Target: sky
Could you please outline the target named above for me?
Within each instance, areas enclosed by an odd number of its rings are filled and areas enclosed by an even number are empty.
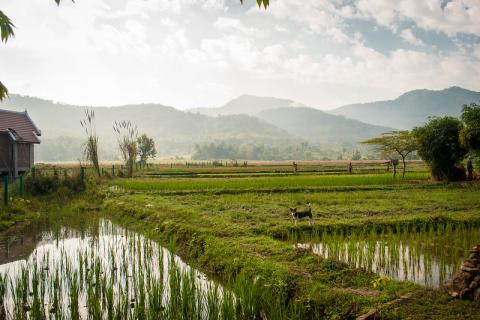
[[[351,103],[390,99],[412,89],[441,89],[452,86],[460,86],[480,92],[480,0],[271,0],[267,10],[258,7],[255,0],[245,0],[242,6],[239,0],[77,0],[73,3],[65,0],[57,7],[52,0],[0,0],[0,9],[14,22],[16,36],[0,47],[0,79],[12,92],[80,105],[119,105],[135,103],[160,103],[182,109],[201,107],[217,107],[242,94],[288,98],[319,109],[329,109]]]

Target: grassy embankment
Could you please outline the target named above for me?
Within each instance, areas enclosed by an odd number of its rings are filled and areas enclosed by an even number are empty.
[[[380,230],[389,226],[413,226],[449,223],[478,223],[480,219],[478,197],[480,186],[468,184],[438,184],[427,182],[425,173],[409,173],[405,181],[393,180],[390,175],[312,176],[243,178],[147,179],[116,180],[111,183],[121,189],[109,192],[104,206],[109,215],[118,221],[158,239],[177,238],[177,252],[201,270],[221,277],[242,272],[253,278],[265,279],[265,283],[275,289],[286,291],[293,303],[303,310],[303,317],[343,319],[350,318],[366,312],[371,308],[393,300],[407,293],[414,293],[413,297],[382,312],[383,318],[454,318],[460,314],[465,318],[479,318],[480,308],[471,303],[451,299],[439,290],[426,289],[408,282],[390,281],[379,289],[373,289],[371,282],[377,278],[375,274],[357,269],[340,262],[321,258],[304,249],[295,248],[291,239],[301,238],[310,239],[327,230],[376,228]],[[315,221],[311,227],[305,222],[295,227],[287,209],[294,206],[301,207],[311,202]]]
[[[478,197],[480,186],[469,184],[440,184],[428,182],[419,165],[409,172],[405,181],[393,180],[389,174],[365,174],[343,175],[311,173],[282,177],[235,177],[241,171],[236,168],[201,168],[202,174],[209,169],[211,177],[194,177],[117,179],[110,182],[119,189],[105,189],[104,211],[107,216],[129,227],[143,232],[152,238],[168,243],[172,237],[176,238],[176,252],[193,265],[213,276],[228,278],[240,273],[251,281],[262,282],[268,290],[285,293],[295,315],[300,318],[348,319],[362,314],[372,308],[412,292],[413,297],[380,312],[385,319],[423,318],[479,318],[480,308],[471,303],[451,299],[441,291],[423,288],[408,282],[389,281],[378,289],[372,289],[372,282],[379,276],[334,260],[324,259],[307,250],[295,248],[296,239],[307,240],[314,239],[326,231],[368,229],[382,230],[389,227],[434,225],[439,224],[477,224],[480,219]],[[71,207],[86,207],[98,205],[98,197],[89,194],[76,198],[47,197],[31,199],[31,203],[19,202],[24,213],[57,211],[62,203],[71,202]],[[295,227],[287,210],[291,206],[301,207],[311,202],[314,214],[314,223],[310,227],[306,221]],[[13,225],[18,217],[10,208],[2,211],[15,219],[4,226]],[[272,173],[270,168],[259,168],[254,172]],[[158,171],[146,170],[155,176]],[[190,172],[192,167],[179,171]],[[219,174],[231,174],[228,178]],[[171,170],[163,168],[160,172]]]

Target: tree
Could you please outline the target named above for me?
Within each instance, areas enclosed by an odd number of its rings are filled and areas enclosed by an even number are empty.
[[[460,140],[460,133],[463,128],[462,122],[458,118],[448,117],[436,117],[432,118],[422,127],[418,127],[414,128],[413,133],[416,138],[418,151],[419,155],[430,167],[433,177],[438,180],[460,180],[465,178],[465,170],[458,166],[459,162],[463,160],[467,152]]]
[[[15,26],[8,16],[6,15],[0,10],[0,40],[5,43],[11,38],[15,36],[14,31]],[[8,90],[0,80],[0,102],[4,100],[8,95]],[[60,4],[61,0],[54,0],[54,2],[58,5]],[[74,0],[71,1],[74,2]]]
[[[397,156],[402,160],[403,167],[402,178],[404,178],[406,170],[406,157],[417,149],[416,140],[412,133],[408,131],[391,131],[383,134],[379,137],[368,140],[361,142],[363,144],[367,144],[375,146],[377,150],[381,152],[383,156],[391,160],[395,160],[394,157]]]
[[[462,110],[461,119],[464,124],[460,136],[462,144],[470,151],[476,154],[480,154],[480,105],[473,103],[469,105],[463,105]]]
[[[361,160],[362,157],[360,151],[358,150],[354,150],[352,154],[351,160]]]
[[[150,138],[145,134],[141,135],[143,136],[138,137],[137,141],[138,149],[138,156],[140,157],[140,161],[142,165],[145,165],[148,159],[149,158],[153,158],[155,157],[157,152],[155,146],[154,139]]]

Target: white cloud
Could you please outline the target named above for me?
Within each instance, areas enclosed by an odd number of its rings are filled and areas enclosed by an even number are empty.
[[[442,9],[442,0],[401,0],[397,1],[385,0],[357,0],[356,7],[360,16],[372,19],[382,26],[391,27],[395,26],[402,21],[412,21],[420,28],[431,31],[438,31],[450,35],[454,35],[458,33],[465,33],[480,36],[480,25],[478,18],[480,15],[480,1],[476,0],[449,0]]]
[[[398,49],[387,55],[382,54],[361,44],[357,44],[354,49],[354,58],[331,55],[326,55],[316,60],[306,56],[302,56],[285,61],[285,70],[290,76],[298,81],[320,84],[325,83],[352,86],[394,89],[399,92],[417,88],[443,88],[455,84],[463,85],[469,87],[476,87],[476,78],[480,71],[480,65],[469,58],[461,55],[443,56],[429,54],[412,50]]]
[[[250,14],[261,14],[267,16],[271,16],[281,21],[289,20],[301,26],[305,26],[311,31],[317,34],[321,34],[340,42],[345,42],[349,38],[344,32],[344,20],[340,13],[339,8],[336,7],[336,1],[324,0],[307,1],[289,0],[278,0],[270,4],[269,10],[257,10],[253,7],[250,11]]]
[[[408,43],[409,43],[416,46],[425,46],[425,43],[420,39],[416,37],[413,33],[412,29],[408,28],[403,30],[402,30],[400,34],[401,38]]]
[[[212,106],[219,105],[232,96],[247,93],[288,97],[314,105],[334,106],[339,104],[383,98],[416,88],[440,88],[458,84],[477,90],[480,71],[480,45],[471,44],[462,37],[452,37],[456,45],[448,54],[432,46],[427,53],[406,44],[423,45],[415,33],[420,29],[440,31],[452,36],[459,31],[477,35],[478,24],[474,24],[471,16],[478,7],[478,0],[451,0],[443,10],[437,0],[413,1],[361,0],[355,1],[333,0],[272,0],[268,10],[260,9],[252,2],[241,7],[239,3],[213,0],[98,0],[66,1],[59,7],[47,0],[18,0],[2,3],[2,10],[9,14],[17,26],[16,37],[0,50],[1,79],[12,91],[74,103],[99,104],[118,104],[155,101],[179,107]],[[372,27],[385,26],[400,31],[392,49],[381,51],[368,47],[368,31],[348,28],[353,19],[371,20]]]
[[[222,31],[228,31],[235,30],[245,34],[250,35],[255,34],[257,30],[254,28],[248,27],[243,24],[240,20],[232,18],[220,17],[214,22],[214,27]]]
[[[473,49],[473,53],[474,57],[475,57],[480,60],[480,44],[478,44],[474,46]]]

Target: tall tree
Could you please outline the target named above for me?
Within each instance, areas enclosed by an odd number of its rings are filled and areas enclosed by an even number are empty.
[[[364,144],[374,145],[378,151],[380,151],[384,157],[392,160],[393,157],[398,156],[402,161],[403,167],[402,178],[404,178],[406,170],[406,159],[408,155],[415,151],[417,147],[415,138],[410,131],[391,131],[383,134],[379,137],[360,142]]]
[[[412,131],[417,140],[417,145],[419,156],[430,166],[433,177],[438,180],[460,180],[465,178],[465,170],[458,167],[459,162],[463,160],[468,150],[460,143],[460,133],[463,128],[463,124],[459,119],[452,117],[436,117],[431,119],[422,127],[417,127]]]
[[[138,152],[142,166],[143,165],[145,165],[148,159],[149,158],[153,158],[155,157],[157,152],[155,146],[154,140],[146,135],[147,134],[144,134],[137,138]]]
[[[461,141],[466,148],[471,152],[477,155],[480,155],[480,104],[472,103],[469,105],[463,105],[462,109],[461,120],[463,121],[464,125],[460,135]]]

